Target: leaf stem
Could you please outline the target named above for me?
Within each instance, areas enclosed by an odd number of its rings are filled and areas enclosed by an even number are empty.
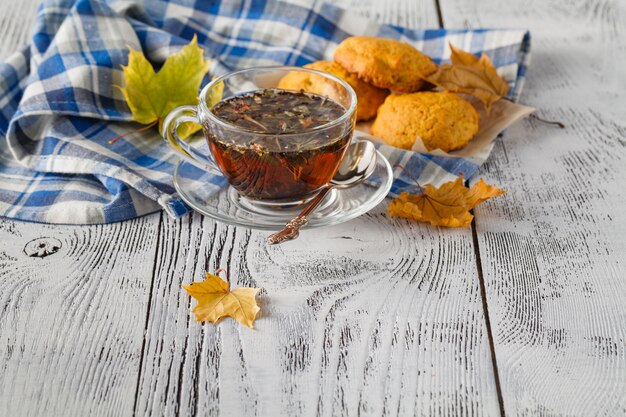
[[[227,289],[230,293],[230,281],[226,272],[227,271],[222,268],[218,268],[215,272],[215,275],[218,276],[219,276],[220,273],[224,272],[226,275],[226,280],[225,280],[227,284],[228,289]]]
[[[266,131],[268,130],[266,126],[254,119],[248,115],[242,115],[242,118],[260,127],[264,130]]]
[[[529,117],[534,119],[540,122],[547,124],[555,125],[562,129],[566,128],[565,124],[559,121],[548,120],[541,117],[533,113]]]
[[[421,191],[423,194],[424,190],[422,186],[421,186],[416,178],[403,166],[399,164],[394,164],[393,167],[395,168],[399,168],[408,176],[414,181],[417,186]]]
[[[126,132],[108,141],[108,144],[111,145],[118,141],[120,139],[132,133],[137,133],[145,131],[154,126],[158,123],[158,120],[157,120],[141,128],[129,131]]]

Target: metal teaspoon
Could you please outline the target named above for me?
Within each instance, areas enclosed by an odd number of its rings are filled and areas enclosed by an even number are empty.
[[[299,236],[299,229],[308,223],[308,217],[320,204],[331,189],[336,188],[340,189],[352,187],[368,178],[374,171],[376,164],[376,150],[374,145],[368,141],[359,141],[351,144],[347,150],[345,155],[336,173],[329,183],[311,200],[298,216],[293,219],[286,224],[285,228],[271,235],[266,239],[266,243],[272,245],[295,239]]]

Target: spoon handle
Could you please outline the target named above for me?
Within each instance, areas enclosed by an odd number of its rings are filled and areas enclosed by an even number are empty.
[[[333,187],[331,184],[325,186],[307,205],[298,216],[288,222],[283,229],[267,237],[266,243],[270,245],[278,244],[295,239],[299,236],[299,229],[308,223],[308,217],[320,204],[324,199],[327,194]]]

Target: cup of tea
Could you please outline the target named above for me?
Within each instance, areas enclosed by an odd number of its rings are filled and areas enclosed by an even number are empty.
[[[223,175],[231,186],[243,197],[256,204],[283,207],[290,207],[307,201],[331,180],[340,165],[351,139],[355,124],[357,97],[351,86],[339,78],[325,72],[306,68],[282,66],[278,67],[258,67],[234,72],[215,79],[202,89],[197,106],[184,106],[174,109],[165,119],[162,130],[164,139],[182,158],[200,168]],[[289,74],[323,82],[325,95],[277,88],[281,79]],[[177,131],[184,122],[194,122],[201,125],[208,147],[208,152],[202,152],[180,138]]]

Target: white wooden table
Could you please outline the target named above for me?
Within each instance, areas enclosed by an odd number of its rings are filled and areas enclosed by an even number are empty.
[[[297,241],[274,248],[264,245],[265,233],[227,226],[194,214],[175,222],[162,213],[107,226],[65,227],[0,220],[0,416],[332,416],[615,416],[626,415],[626,7],[622,0],[450,0],[346,1],[337,2],[373,19],[411,27],[522,27],[533,31],[533,59],[523,101],[540,109],[542,117],[564,121],[568,128],[562,130],[530,119],[507,131],[478,177],[507,189],[509,193],[479,207],[471,230],[447,230],[387,217],[384,204],[361,218],[336,227],[308,231]],[[253,331],[227,319],[218,326],[197,324],[190,313],[193,303],[180,286],[220,267],[229,271],[235,286],[262,286],[262,313]],[[37,1],[0,0],[0,60],[26,41]],[[47,257],[27,256],[23,248],[33,239],[60,247]]]

